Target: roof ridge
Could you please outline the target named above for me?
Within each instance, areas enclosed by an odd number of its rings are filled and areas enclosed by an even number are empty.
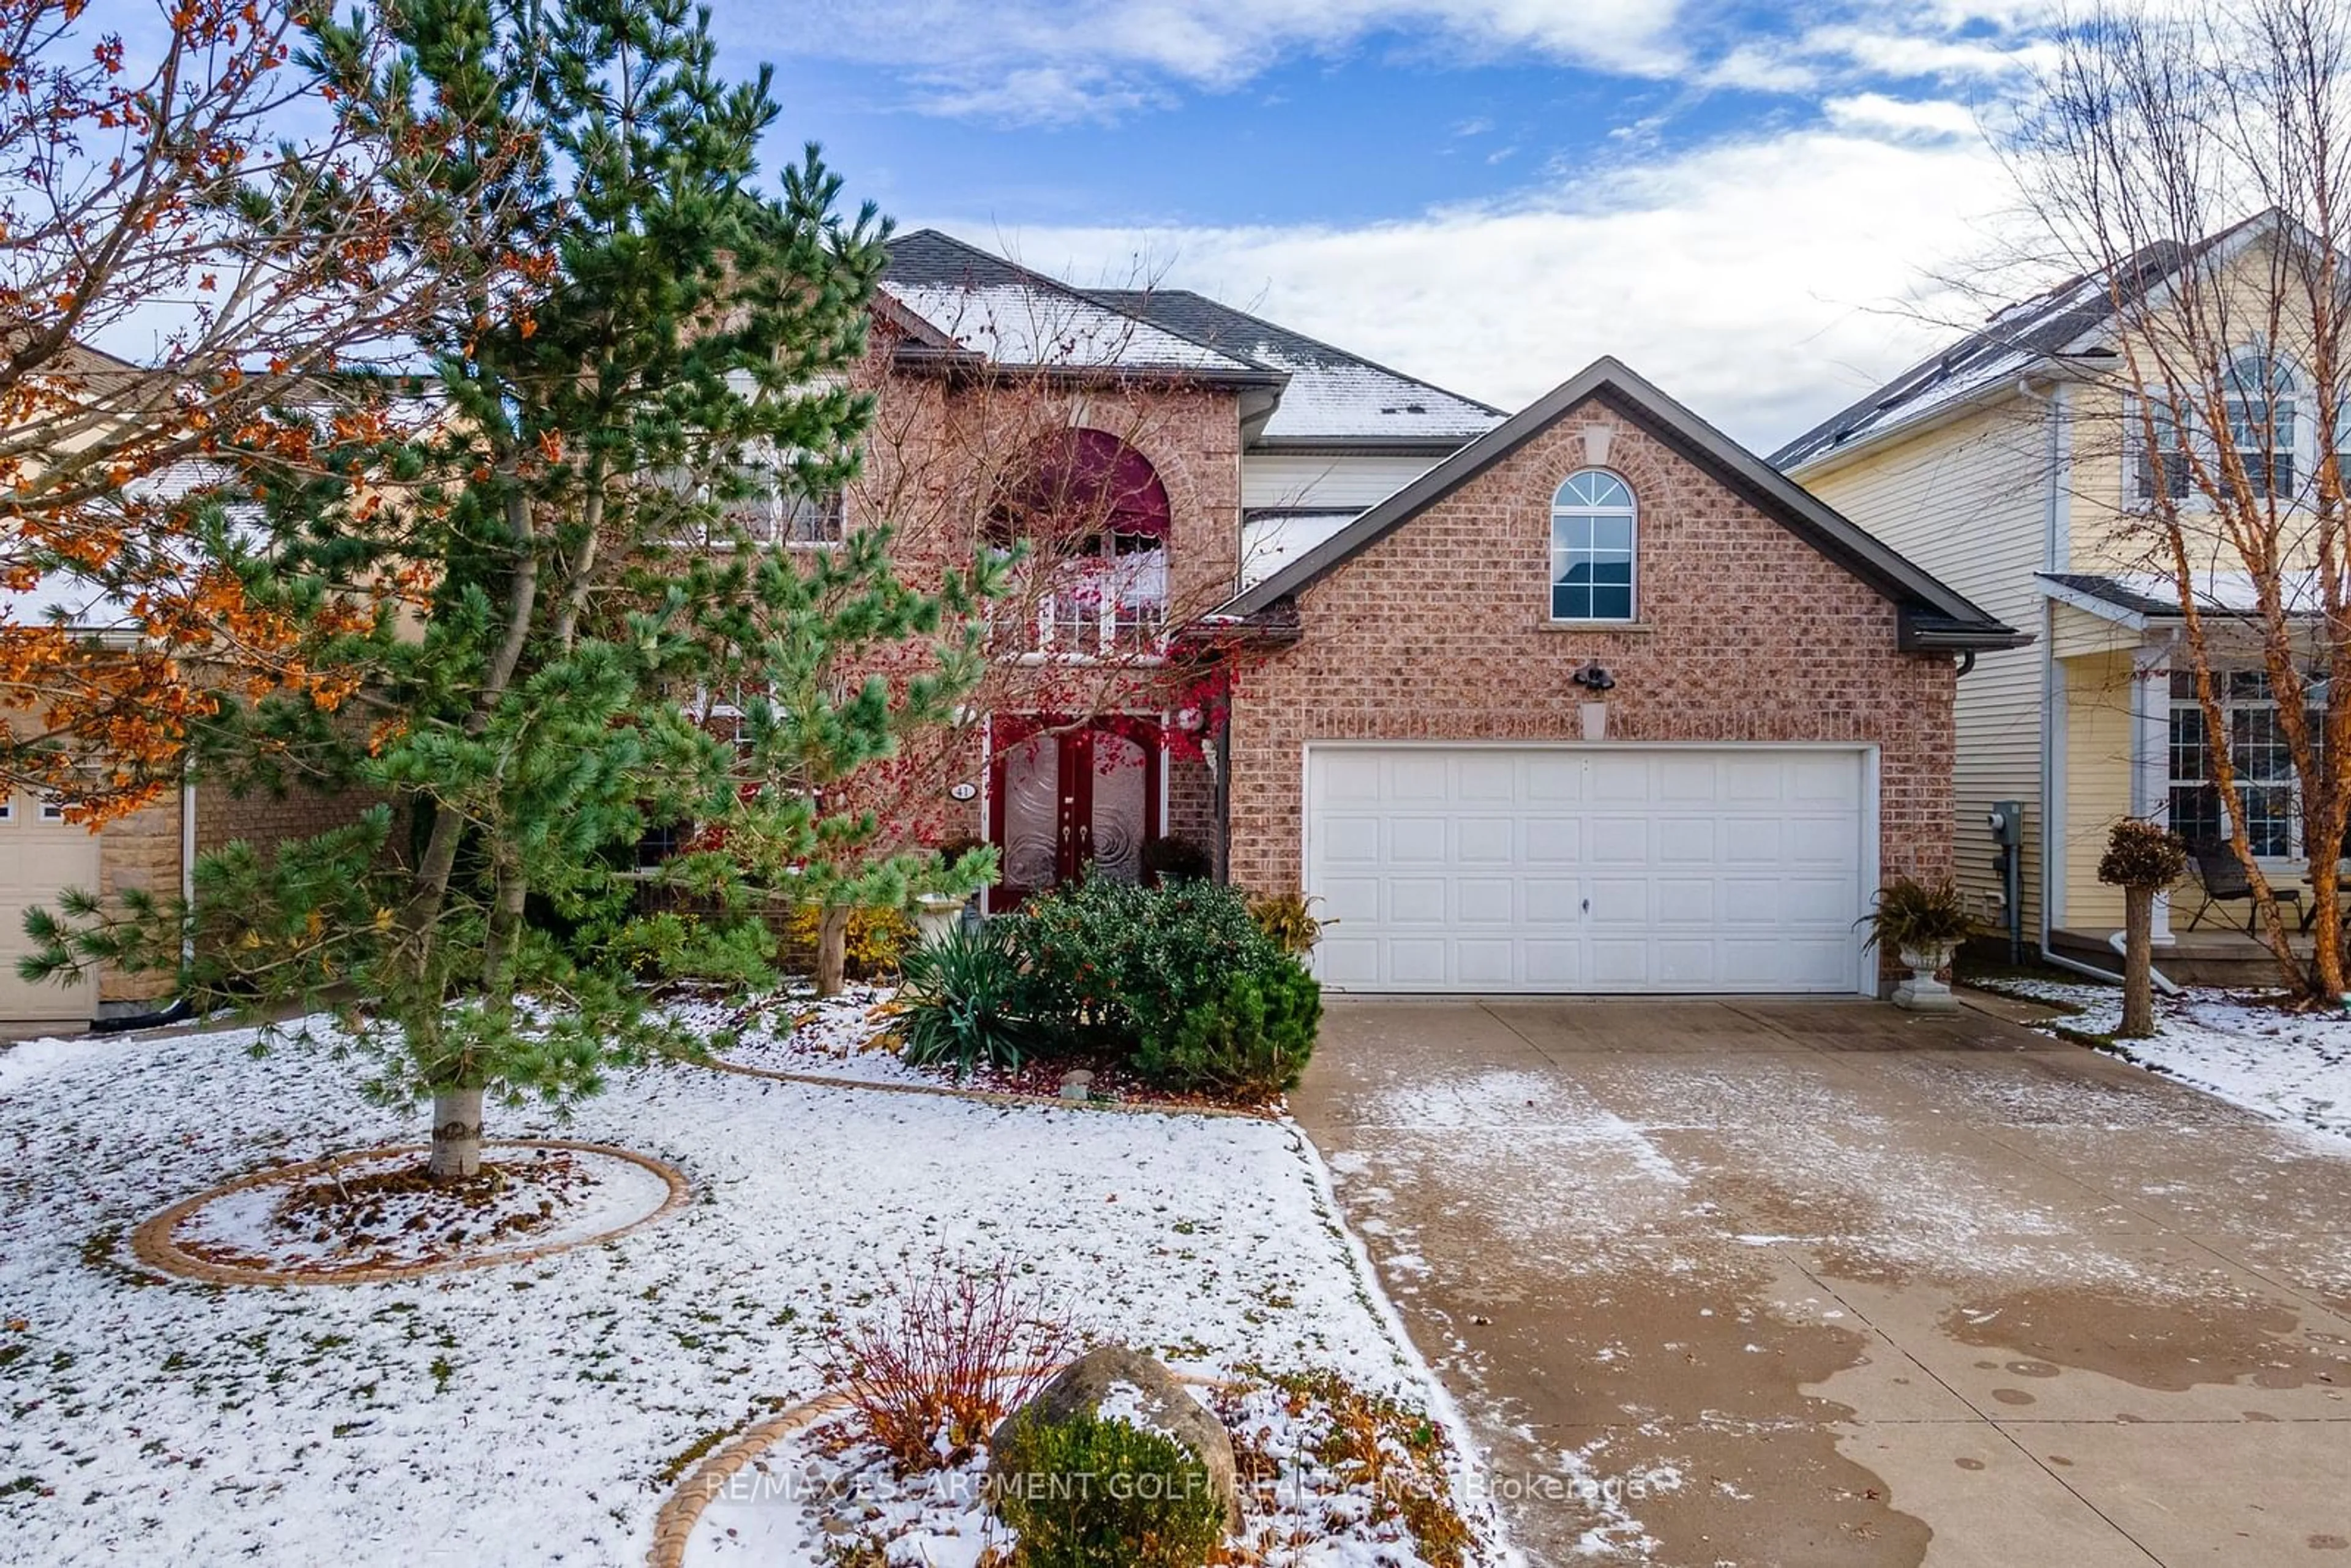
[[[894,238],[904,239],[929,238],[995,266],[1004,267],[1049,289],[1083,303],[1091,303],[1136,323],[1219,356],[1243,368],[1276,373],[1275,369],[1225,347],[1200,339],[1192,334],[1139,316],[1112,302],[1106,296],[1116,291],[1086,288],[1040,271],[1018,260],[993,253],[936,227],[926,227]]]
[[[1407,382],[1426,388],[1499,417],[1508,418],[1507,411],[1355,352],[1193,289],[1144,290],[1109,291],[1142,295],[1180,295],[1204,301],[1220,310],[1322,348],[1343,359]]]

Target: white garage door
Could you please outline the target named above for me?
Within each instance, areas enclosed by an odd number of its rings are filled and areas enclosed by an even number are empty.
[[[24,933],[24,915],[29,907],[57,908],[57,894],[68,886],[95,891],[99,885],[99,840],[84,828],[47,816],[37,795],[0,796],[0,1026],[36,1024],[83,1025],[95,1015],[98,982],[93,973],[68,984],[26,982],[16,976],[16,962],[32,945]]]
[[[1858,749],[1373,746],[1311,746],[1307,757],[1306,886],[1332,921],[1316,955],[1326,985],[1365,992],[1851,993],[1862,988],[1862,953],[1855,925],[1875,874],[1874,755]]]

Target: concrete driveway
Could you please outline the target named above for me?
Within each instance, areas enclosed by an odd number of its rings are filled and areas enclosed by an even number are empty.
[[[1556,1001],[1420,1003],[1335,1000],[1295,1111],[1323,1150],[1385,1284],[1488,1448],[1496,1494],[1535,1561],[1802,1565],[1949,1563],[2063,1567],[2351,1563],[2351,1157],[2122,1063],[1978,1014],[1929,1021],[1868,1002]]]

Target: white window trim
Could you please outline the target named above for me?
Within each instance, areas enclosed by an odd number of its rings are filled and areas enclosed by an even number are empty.
[[[1161,540],[1156,553],[1161,557],[1159,591],[1155,601],[1158,624],[1146,643],[1124,650],[1119,646],[1118,634],[1120,597],[1111,580],[1120,559],[1113,544],[1110,554],[1070,558],[1068,564],[1082,560],[1106,562],[1111,570],[1099,574],[1102,586],[1094,591],[1098,603],[1087,619],[1092,622],[1092,648],[1061,646],[1059,637],[1062,618],[1057,613],[1062,594],[1051,591],[1040,595],[1030,632],[1032,644],[1009,655],[1009,662],[1025,665],[1110,664],[1122,662],[1153,664],[1163,663],[1168,640],[1166,577],[1169,554],[1165,539]],[[1116,536],[1103,535],[1101,540],[1106,544]]]
[[[1613,469],[1589,464],[1565,476],[1552,493],[1545,559],[1546,574],[1542,591],[1545,620],[1554,625],[1631,626],[1639,623],[1641,535],[1638,496],[1629,480]],[[1559,542],[1558,525],[1562,518],[1625,517],[1629,528],[1628,568],[1629,582],[1627,612],[1622,616],[1562,616],[1556,613],[1556,594],[1562,548]],[[1604,473],[1624,486],[1630,504],[1626,507],[1562,505],[1560,497],[1570,482],[1584,473]]]
[[[2317,401],[2311,388],[2311,379],[2295,361],[2256,345],[2248,345],[2229,356],[2231,366],[2251,356],[2267,357],[2283,368],[2282,379],[2293,388],[2279,400],[2294,405],[2286,453],[2294,466],[2293,485],[2280,498],[2293,507],[2315,504],[2320,463],[2325,445],[2317,420]],[[2136,392],[2124,394],[2121,489],[2124,510],[2136,514],[2155,510],[2155,497],[2140,494],[2139,477],[2145,456],[2145,434],[2141,413],[2144,401]],[[2197,458],[2207,465],[2217,465],[2219,450],[2201,412],[2191,398],[2166,399],[2179,413]],[[2351,488],[2351,391],[2338,404],[2335,444],[2346,488]],[[2173,503],[2182,512],[2210,511],[2210,498],[2184,473],[2177,482],[2184,491]]]
[[[2250,781],[2260,788],[2286,789],[2291,800],[2286,810],[2287,849],[2283,854],[2260,853],[2254,858],[2267,865],[2287,866],[2298,864],[2305,858],[2300,800],[2301,779],[2289,761],[2288,776],[2281,780],[2249,781],[2240,774],[2237,782],[2241,793]],[[2204,716],[2198,698],[2170,695],[2167,690],[2164,807],[2167,818],[2177,830],[2179,814],[2173,804],[2174,794],[2181,789],[2216,788],[2210,779],[2181,780],[2173,772],[2174,759],[2169,741],[2171,717],[2182,710],[2194,710],[2200,723]],[[2225,725],[2237,711],[2265,710],[2276,712],[2275,697],[2239,698],[2228,695],[2224,688],[2231,674],[2255,673],[2252,671],[2214,670],[2213,677],[2224,689],[2218,704]],[[2221,804],[2220,830],[2225,833],[2231,830],[2226,806]],[[2206,750],[2210,751],[2210,737],[2207,735]]]

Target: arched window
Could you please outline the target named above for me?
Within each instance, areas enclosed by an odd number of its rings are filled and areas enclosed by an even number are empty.
[[[2231,442],[2254,487],[2274,496],[2291,496],[2295,487],[2299,385],[2291,369],[2270,354],[2254,349],[2240,354],[2230,364],[2224,387]]]
[[[1554,494],[1552,515],[1550,615],[1556,621],[1631,622],[1635,617],[1636,509],[1634,496],[1623,480],[1608,470],[1586,469],[1571,476]]]
[[[1167,590],[1167,540],[1172,520],[1168,496],[1148,460],[1119,438],[1099,429],[1075,428],[1041,438],[1022,453],[1006,476],[990,512],[988,532],[1001,543],[1022,538],[1030,547],[1020,602],[1023,650],[1077,656],[1156,652],[1163,633]]]

